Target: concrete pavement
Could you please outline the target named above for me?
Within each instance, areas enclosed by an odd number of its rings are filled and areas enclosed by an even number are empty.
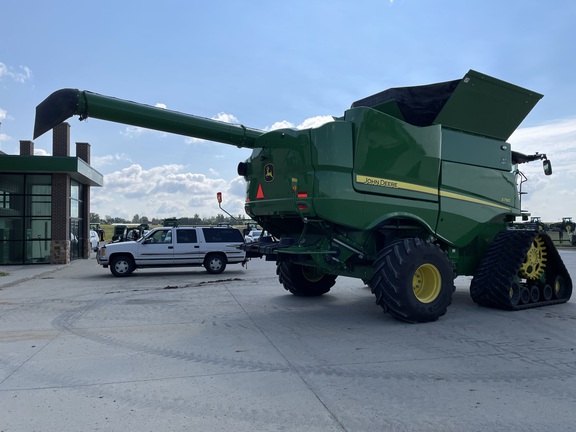
[[[319,298],[300,298],[288,294],[277,282],[274,263],[253,259],[246,268],[231,265],[222,275],[210,275],[202,269],[140,270],[128,278],[115,278],[91,258],[33,274],[34,270],[21,269],[21,280],[0,288],[0,431],[7,431],[349,431],[576,431],[576,302],[514,313],[477,307],[468,295],[469,278],[458,278],[454,301],[447,314],[434,324],[410,325],[396,321],[375,305],[372,293],[358,280],[340,277],[331,292]],[[575,281],[576,251],[560,251]]]
[[[53,265],[49,264],[47,265],[41,264],[43,265],[29,265],[7,266],[0,266],[0,289],[12,286],[20,283],[29,280],[41,277],[65,268],[67,265]],[[73,265],[73,263],[68,265]]]

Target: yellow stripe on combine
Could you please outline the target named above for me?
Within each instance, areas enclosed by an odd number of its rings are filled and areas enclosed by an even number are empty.
[[[510,207],[498,204],[488,201],[452,192],[441,190],[439,195],[437,189],[416,184],[393,180],[360,175],[356,174],[356,182],[362,184],[370,186],[382,187],[390,189],[399,189],[419,192],[436,196],[440,195],[441,197],[454,199],[498,208],[506,210],[510,210]]]

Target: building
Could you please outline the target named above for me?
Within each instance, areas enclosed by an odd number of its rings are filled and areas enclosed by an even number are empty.
[[[104,176],[90,166],[90,143],[76,143],[76,156],[70,156],[70,124],[63,123],[53,129],[53,149],[52,156],[34,156],[34,143],[30,141],[20,141],[20,155],[7,155],[0,152],[0,265],[19,264],[65,264],[75,259],[90,257],[89,239],[90,188],[94,186],[102,187]]]

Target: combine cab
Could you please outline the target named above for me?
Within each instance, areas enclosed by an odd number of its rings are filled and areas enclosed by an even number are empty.
[[[238,165],[238,173],[247,180],[245,212],[272,236],[244,245],[249,257],[263,257],[276,262],[279,280],[287,291],[300,296],[318,296],[330,291],[339,275],[359,278],[370,286],[377,304],[396,318],[410,322],[434,321],[446,313],[454,291],[454,278],[458,275],[474,275],[470,290],[474,301],[483,306],[512,310],[566,302],[571,296],[572,280],[547,233],[528,227],[512,229],[512,222],[521,217],[519,185],[526,179],[518,167],[524,163],[543,160],[545,174],[551,174],[551,166],[545,154],[526,155],[512,150],[507,140],[542,96],[542,95],[471,70],[462,79],[417,87],[393,88],[353,103],[343,116],[319,127],[305,130],[285,129],[265,132],[68,88],[55,92],[37,107],[35,137],[74,115],[92,117],[254,149],[250,158]]]

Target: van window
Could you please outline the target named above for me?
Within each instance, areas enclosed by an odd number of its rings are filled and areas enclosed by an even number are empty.
[[[243,238],[241,233],[238,229],[230,228],[203,228],[203,232],[207,243],[214,243],[218,242],[225,243],[243,243]]]

